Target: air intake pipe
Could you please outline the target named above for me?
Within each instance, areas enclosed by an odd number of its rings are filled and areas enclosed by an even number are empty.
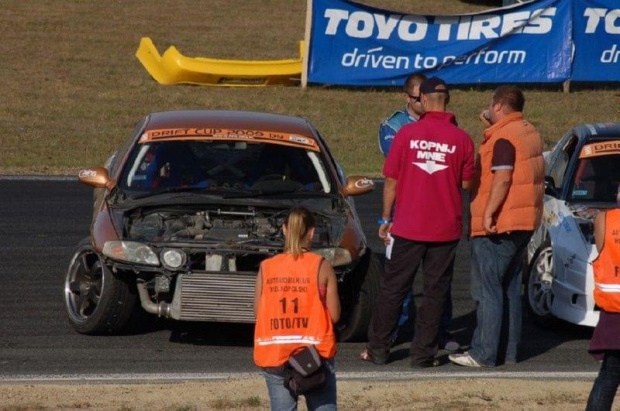
[[[148,292],[146,283],[143,281],[137,281],[137,288],[141,303],[142,308],[149,313],[158,315],[159,317],[170,318],[171,314],[170,304],[164,302],[156,303],[152,301],[150,297]]]

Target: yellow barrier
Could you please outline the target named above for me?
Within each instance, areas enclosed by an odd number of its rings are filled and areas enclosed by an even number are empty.
[[[300,41],[300,59],[261,61],[227,60],[201,58],[189,58],[184,56],[173,46],[169,47],[161,56],[150,38],[146,37],[141,39],[136,56],[152,77],[160,84],[168,85],[181,83],[214,86],[253,86],[282,85],[299,85],[302,67],[302,58],[305,46],[304,42]]]

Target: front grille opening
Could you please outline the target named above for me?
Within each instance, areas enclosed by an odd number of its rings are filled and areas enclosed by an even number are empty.
[[[237,271],[251,271],[258,272],[260,265],[262,261],[269,257],[265,255],[259,255],[253,254],[255,255],[249,255],[237,256],[236,263]]]
[[[188,257],[188,271],[208,271],[251,272],[258,272],[262,261],[272,256],[272,254],[264,253],[247,253],[243,254],[231,253],[216,253],[202,251],[198,252],[192,252]]]

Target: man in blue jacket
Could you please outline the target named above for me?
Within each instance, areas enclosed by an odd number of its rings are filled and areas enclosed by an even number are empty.
[[[417,121],[423,112],[422,106],[420,100],[420,95],[419,90],[420,84],[427,78],[422,74],[412,74],[408,76],[403,85],[404,96],[406,103],[405,108],[395,112],[381,123],[379,130],[379,142],[380,150],[386,158],[395,135],[404,125]]]

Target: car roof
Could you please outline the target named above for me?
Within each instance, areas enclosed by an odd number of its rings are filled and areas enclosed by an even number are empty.
[[[610,123],[592,123],[580,125],[575,127],[571,130],[573,134],[579,138],[579,140],[583,141],[587,139],[610,138],[608,137],[620,138],[620,123]]]
[[[198,128],[213,128],[269,131],[278,133],[297,134],[316,139],[316,134],[310,124],[306,119],[299,117],[267,113],[243,111],[213,110],[181,110],[179,111],[169,111],[152,113],[148,116],[144,131],[163,129],[171,129],[187,127]]]

